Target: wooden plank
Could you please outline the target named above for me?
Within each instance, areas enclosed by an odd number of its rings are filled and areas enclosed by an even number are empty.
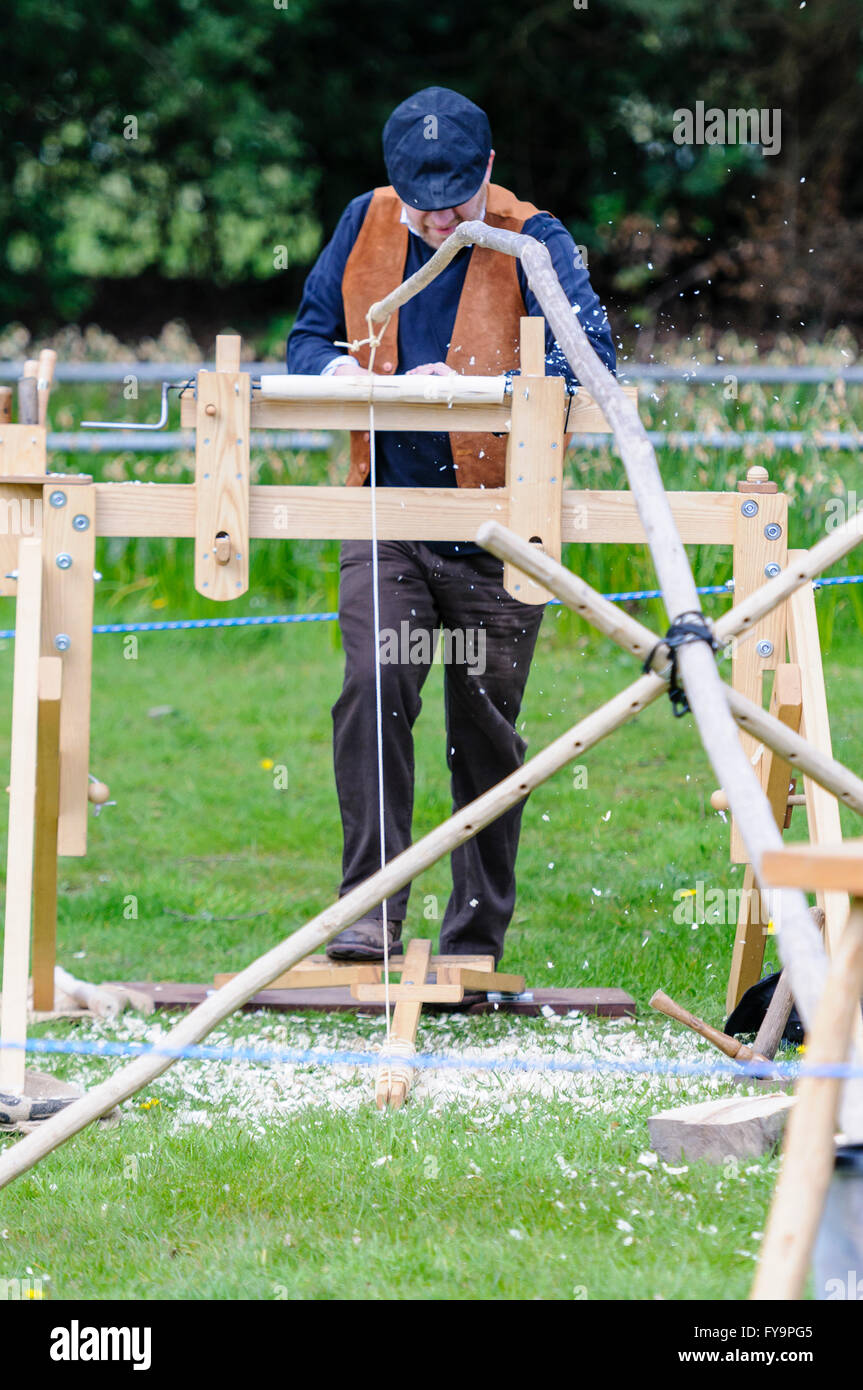
[[[800,665],[803,693],[803,717],[801,731],[813,746],[832,756],[832,743],[814,593],[812,585],[806,585],[790,597],[788,635],[791,659]],[[833,796],[808,777],[803,777],[810,843],[834,844],[842,840],[839,804]],[[848,892],[840,889],[818,889],[817,902],[825,913],[824,939],[828,955],[832,954],[848,919],[849,903]],[[793,550],[788,558],[793,561],[805,553]]]
[[[37,491],[27,486],[13,485],[13,480],[44,474],[46,467],[46,430],[40,426],[0,425],[0,533],[0,596],[15,596],[16,580],[5,577],[17,567],[18,543],[21,535],[41,535],[41,488]]]
[[[738,496],[733,557],[734,599],[735,606],[767,581],[766,566],[776,564],[783,568],[787,562],[788,500],[786,493],[743,493]],[[761,705],[763,673],[785,661],[787,605],[781,604],[754,627],[745,640],[734,643],[732,654],[732,686]],[[732,818],[731,843],[731,860],[735,863],[747,863],[748,854],[736,824]],[[751,757],[755,748],[755,740],[748,733],[740,733],[746,753]],[[779,535],[767,535],[765,530],[778,528]],[[770,643],[770,652],[766,653],[763,643]],[[762,783],[766,768],[762,767]],[[746,515],[754,508],[754,515]]]
[[[545,377],[544,320],[521,318],[521,361],[531,363],[537,374],[523,373],[512,380],[512,421],[506,456],[506,481],[509,498],[509,528],[524,540],[535,544],[555,560],[560,560],[564,461],[564,383],[561,377]],[[509,562],[504,563],[503,586],[510,595],[526,603],[545,603],[552,595],[545,588]]]
[[[863,839],[853,839],[833,844],[790,844],[780,849],[765,851],[762,862],[762,870],[766,881],[775,886],[785,886],[839,893],[843,892],[863,896]]]
[[[734,1097],[708,1101],[664,1111],[649,1117],[648,1126],[651,1147],[667,1162],[706,1160],[715,1163],[725,1162],[730,1157],[754,1157],[770,1153],[779,1142],[794,1100],[781,1092],[753,1097]]]
[[[382,967],[375,965],[347,964],[343,966],[334,965],[316,968],[295,968],[280,975],[273,981],[271,988],[277,990],[312,989],[325,989],[362,983],[371,984],[379,982],[382,976]],[[237,972],[215,974],[214,987],[219,988],[233,978]]]
[[[54,1007],[54,969],[56,960],[57,876],[57,841],[59,810],[62,659],[42,656],[39,663],[37,766],[35,813],[32,973],[34,1010],[51,1011]]]
[[[766,943],[765,927],[761,899],[751,867],[747,864],[727,990],[726,1007],[729,1013],[734,1009],[743,993],[760,979]],[[770,705],[770,713],[795,732],[799,731],[802,715],[802,685],[800,668],[797,664],[783,663],[777,666]],[[791,765],[766,747],[759,764],[764,766],[763,783],[777,825],[781,830],[785,823],[791,775]]]
[[[453,982],[460,985],[467,991],[497,992],[509,994],[521,994],[525,988],[525,976],[500,972],[492,972],[453,965],[442,967],[447,969]]]
[[[273,485],[250,488],[250,533],[252,538],[368,539],[371,535],[371,515],[368,489],[337,486]],[[378,532],[385,539],[469,540],[485,520],[494,519],[508,525],[508,497],[505,489],[386,488],[378,493]],[[186,484],[95,483],[98,536],[194,537],[195,533],[195,486]],[[646,544],[646,537],[630,492],[602,492],[587,490],[564,490],[562,510],[562,538],[564,542]],[[671,509],[684,544],[727,545],[733,540],[735,494],[709,493],[670,493]]]
[[[567,490],[563,494],[562,539],[567,542],[634,544],[646,545],[646,537],[632,494],[627,491]],[[671,492],[667,497],[683,544],[732,545],[735,533],[737,496],[732,493],[710,492]]]
[[[0,1091],[15,1095],[24,1094],[25,1052],[21,1049],[26,1040],[32,897],[38,715],[38,692],[42,573],[42,544],[38,538],[22,538],[19,547],[18,568],[19,572],[13,678],[10,785],[3,968],[2,1009],[0,1016],[0,1045],[17,1043],[15,1050],[0,1049]]]
[[[46,465],[46,446],[47,432],[43,426],[18,424],[14,425],[8,424],[0,426],[0,476],[44,474]]]
[[[390,983],[388,987],[383,983],[357,983],[351,986],[351,994],[360,1002],[384,1003],[387,997],[394,1004],[403,1003],[460,1003],[464,997],[464,987],[459,984],[438,982],[432,983],[427,981],[420,984],[398,983]]]
[[[86,853],[89,806],[88,798],[94,585],[93,573],[95,549],[95,494],[92,486],[78,487],[67,493],[60,479],[44,486],[42,512],[43,548],[42,655],[62,658],[63,668],[60,731],[60,802],[58,832],[58,854],[79,857]],[[66,494],[65,506],[51,506],[50,497],[56,493]],[[68,646],[59,649],[55,643],[68,637]]]
[[[521,996],[494,1001],[482,1000],[469,1006],[464,1012],[474,1015],[497,1013],[532,1017],[541,1015],[543,1008],[550,1008],[562,1016],[574,1011],[604,1017],[636,1017],[636,1001],[624,990],[613,987],[599,988],[546,988],[529,990]],[[348,987],[330,989],[262,990],[242,1007],[247,1011],[265,1008],[278,1012],[292,1013],[306,1011],[383,1013],[383,1004],[361,1003],[353,998]],[[167,1010],[183,1010],[201,1003],[214,989],[213,985],[167,981],[136,981],[123,986],[150,995],[156,1007]]]
[[[196,457],[195,589],[202,595],[216,601],[226,601],[237,597],[248,590],[249,560],[249,376],[240,372],[202,372],[198,374]],[[230,545],[225,559],[216,544],[220,537],[230,537]]]

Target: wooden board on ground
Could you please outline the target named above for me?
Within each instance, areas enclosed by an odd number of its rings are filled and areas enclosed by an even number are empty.
[[[465,1012],[476,1015],[500,1011],[514,1015],[539,1016],[546,1005],[562,1017],[572,1010],[607,1017],[636,1017],[636,1001],[621,988],[543,988],[528,991],[521,996],[505,997],[499,1002],[484,1000],[470,1006]],[[267,989],[257,994],[244,1005],[245,1012],[264,1008],[287,1013],[302,1011],[382,1013],[384,1005],[376,1003],[362,1003],[352,997],[350,987],[326,989]],[[180,982],[143,982],[129,982],[127,987],[149,995],[158,1009],[178,1010],[193,1007],[201,1003],[214,990],[212,985]]]
[[[709,1101],[659,1112],[648,1120],[651,1147],[667,1162],[705,1160],[720,1163],[731,1157],[754,1157],[769,1153],[781,1138],[788,1115],[794,1103],[794,1098],[781,1092],[753,1097],[733,1097]]]

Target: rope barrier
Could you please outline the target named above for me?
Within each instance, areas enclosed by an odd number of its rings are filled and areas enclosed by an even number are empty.
[[[92,630],[95,635],[118,635],[154,632],[256,627],[302,623],[331,622],[338,620],[338,612],[325,612],[181,620],[172,620],[94,625]],[[614,602],[639,601],[661,598],[661,591],[656,589],[605,593],[601,597]],[[815,590],[825,587],[850,585],[863,583],[863,574],[833,578],[820,578],[812,581]],[[722,584],[697,587],[698,595],[718,595],[733,592],[734,580],[729,580]],[[15,629],[0,630],[0,639],[14,639]],[[560,599],[551,599],[548,606],[563,606]]]
[[[850,1063],[810,1065],[784,1062],[678,1061],[625,1059],[603,1056],[585,1059],[537,1056],[533,1058],[486,1055],[473,1057],[433,1052],[412,1055],[411,1066],[421,1070],[443,1070],[501,1072],[555,1072],[573,1074],[605,1074],[709,1077],[716,1076],[759,1079],[772,1078],[794,1081],[807,1077],[845,1079],[863,1078],[863,1068]],[[12,1043],[3,1045],[36,1053],[93,1056],[124,1056],[159,1055],[178,1060],[257,1063],[268,1065],[296,1065],[377,1067],[382,1059],[382,1052],[313,1048],[294,1049],[232,1048],[199,1045],[174,1048],[142,1043],[105,1040],[77,1041],[48,1038],[28,1038],[26,1044]]]

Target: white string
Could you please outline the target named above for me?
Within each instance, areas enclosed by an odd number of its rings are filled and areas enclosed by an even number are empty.
[[[378,805],[381,869],[386,867],[386,844],[385,839],[382,710],[380,646],[380,610],[376,491],[376,461],[373,389],[373,370],[376,351],[386,325],[382,327],[378,336],[374,336],[370,316],[368,320],[370,346],[369,371],[369,432],[371,511],[372,569],[376,725],[378,788]],[[384,999],[388,1077],[387,1081],[388,1091],[392,1086],[391,1035],[391,1004],[389,990],[389,959],[387,901],[385,897],[382,903]]]

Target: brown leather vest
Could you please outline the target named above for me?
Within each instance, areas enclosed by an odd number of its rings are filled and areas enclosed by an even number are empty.
[[[459,373],[469,375],[496,375],[519,367],[519,321],[526,311],[517,276],[515,257],[474,246],[465,279],[446,362]],[[341,284],[348,341],[368,337],[367,310],[402,282],[410,232],[401,219],[402,203],[392,187],[376,188],[358,236],[347,261]],[[499,487],[505,484],[506,436],[474,433],[449,434],[459,487]],[[524,223],[539,210],[531,204],[518,200],[505,188],[489,184],[485,220],[489,225],[520,233]],[[368,433],[352,431],[348,485],[363,485],[370,469]],[[397,339],[398,313],[391,317],[375,356],[375,372],[396,373],[398,366]],[[371,351],[366,344],[356,355],[361,365],[367,368]]]

